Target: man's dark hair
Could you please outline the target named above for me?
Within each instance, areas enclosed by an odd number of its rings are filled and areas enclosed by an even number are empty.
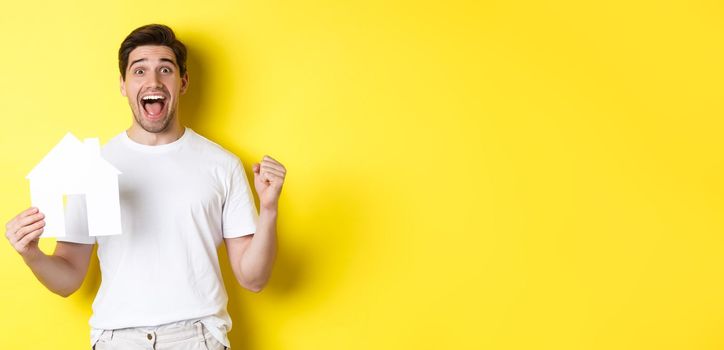
[[[179,67],[179,71],[182,78],[186,71],[186,63],[187,51],[185,45],[177,39],[172,29],[166,25],[158,24],[149,24],[138,28],[132,31],[124,40],[121,45],[118,53],[119,63],[119,68],[124,81],[125,79],[129,55],[136,47],[146,45],[152,45],[167,46],[174,52],[177,63]]]

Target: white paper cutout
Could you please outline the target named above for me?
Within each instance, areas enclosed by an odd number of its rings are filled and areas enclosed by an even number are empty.
[[[118,175],[122,173],[101,156],[99,138],[88,138],[82,142],[69,131],[63,138],[32,170],[26,177],[30,181],[31,203],[45,215],[45,228],[41,237],[66,237],[66,230],[64,204],[64,196],[84,194],[85,198],[89,236],[121,235],[120,205],[118,183]]]

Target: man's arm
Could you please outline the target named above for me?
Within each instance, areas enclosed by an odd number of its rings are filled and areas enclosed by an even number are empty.
[[[52,292],[65,297],[69,296],[81,286],[87,272],[92,252],[93,245],[64,242],[58,242],[53,255],[47,255],[40,250],[38,246],[39,237],[43,231],[44,222],[42,213],[38,212],[37,208],[31,208],[14,217],[6,226],[6,238],[21,256],[40,282]]]
[[[256,233],[236,238],[226,238],[225,242],[230,264],[237,280],[241,286],[253,292],[257,293],[261,291],[270,278],[277,250],[276,221],[277,215],[276,211],[266,211],[262,210],[259,217],[259,222]]]
[[[237,279],[244,288],[254,292],[259,292],[266,284],[270,277],[277,251],[277,232],[276,228],[278,209],[278,203],[286,173],[286,168],[276,160],[268,156],[264,156],[261,162],[253,165],[254,185],[260,200],[260,211],[257,229],[254,234],[237,238],[225,239],[230,263]]]

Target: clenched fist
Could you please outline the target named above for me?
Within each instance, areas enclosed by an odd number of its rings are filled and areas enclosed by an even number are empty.
[[[274,159],[268,156],[264,156],[261,162],[253,164],[254,182],[255,186],[260,202],[260,208],[267,209],[276,210],[278,205],[278,201],[284,181],[286,173],[285,167],[280,163]]]

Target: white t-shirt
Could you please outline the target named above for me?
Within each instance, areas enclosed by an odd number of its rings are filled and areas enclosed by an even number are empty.
[[[122,172],[119,177],[122,235],[88,237],[83,196],[69,196],[66,206],[67,236],[56,238],[61,241],[91,244],[97,243],[102,281],[93,304],[93,314],[90,321],[92,345],[104,330],[132,327],[151,327],[172,323],[188,323],[200,319],[218,341],[229,347],[227,333],[231,328],[231,320],[226,308],[228,298],[220,270],[217,249],[224,239],[253,234],[256,230],[258,215],[246,175],[238,157],[187,127],[182,137],[172,143],[155,146],[142,145],[131,140],[124,131],[109,141],[102,149],[102,156]]]

